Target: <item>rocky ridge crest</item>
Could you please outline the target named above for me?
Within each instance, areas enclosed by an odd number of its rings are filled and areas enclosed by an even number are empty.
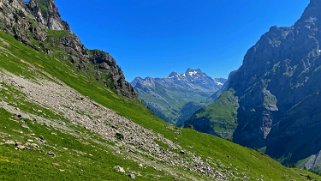
[[[56,50],[57,48],[63,52],[59,54],[59,58],[70,61],[81,71],[91,72],[99,80],[103,82],[111,89],[126,97],[132,98],[136,97],[136,93],[130,84],[126,80],[122,71],[112,56],[105,52],[96,50],[90,51],[83,45],[77,36],[73,34],[67,22],[63,21],[53,0],[31,0],[28,2],[24,2],[21,0],[0,0],[0,30],[7,32],[23,43],[37,50],[43,51],[49,55],[57,56]],[[94,69],[90,70],[90,64],[94,64]]]
[[[320,97],[321,83],[320,85],[321,69],[321,0],[311,0],[300,19],[291,27],[273,27],[265,34],[260,39],[246,54],[242,66],[236,71],[231,74],[228,83],[224,89],[228,92],[234,92],[228,98],[237,98],[239,106],[232,110],[236,115],[228,117],[220,118],[220,124],[228,123],[232,121],[236,118],[237,122],[236,128],[232,137],[233,141],[246,146],[262,150],[274,158],[280,160],[286,165],[294,165],[303,160],[308,159],[299,165],[302,166],[307,161],[306,168],[321,172],[317,165],[320,165],[320,161],[317,156],[321,149],[321,135],[319,131],[321,128],[320,118],[321,119]],[[224,102],[222,95],[216,103]],[[214,112],[222,113],[219,108],[214,108]],[[230,103],[225,107],[232,107]],[[202,116],[199,120],[203,120]]]

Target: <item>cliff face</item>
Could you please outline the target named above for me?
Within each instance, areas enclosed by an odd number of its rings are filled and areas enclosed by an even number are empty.
[[[321,121],[320,95],[321,85],[320,81],[321,73],[321,0],[312,0],[301,17],[292,27],[287,28],[277,27],[273,27],[265,34],[261,38],[247,53],[239,70],[230,75],[226,89],[229,91],[234,90],[234,96],[238,98],[237,116],[236,114],[237,125],[234,131],[232,139],[236,142],[249,147],[260,149],[266,149],[266,153],[275,158],[282,160],[284,164],[294,164],[312,155],[318,155],[321,149],[321,134],[316,130],[321,130]],[[227,125],[234,120],[226,116],[222,119],[220,116],[220,125],[223,119]],[[217,113],[221,112],[220,107],[211,112]],[[215,103],[217,104],[223,101],[222,97]],[[309,168],[314,168],[310,164]]]
[[[236,94],[239,98],[240,107],[238,110],[238,126],[234,133],[234,141],[244,145],[256,148],[266,147],[266,152],[273,157],[278,159],[284,158],[284,164],[293,164],[310,156],[317,153],[321,150],[321,143],[317,140],[321,140],[321,134],[315,130],[321,130],[320,99],[320,95],[321,85],[320,81],[321,73],[321,50],[320,46],[321,40],[321,0],[312,0],[302,16],[295,25],[289,28],[284,28],[272,27],[269,32],[262,36],[258,43],[247,52],[242,67],[230,79],[230,88],[236,89]]]
[[[54,0],[30,0],[29,4],[27,4],[28,7],[36,19],[38,23],[39,23],[47,27],[52,30],[70,30],[69,25],[61,19],[61,17],[56,6],[54,2]]]
[[[317,79],[321,74],[319,67],[321,64],[320,54],[321,56],[320,43],[321,39],[320,6],[321,1],[317,0],[311,2],[301,18],[295,25],[290,28],[284,28],[272,27],[269,32],[262,36],[258,43],[247,52],[242,67],[230,78],[230,86],[236,90],[236,95],[240,97],[240,101],[241,107],[238,111],[238,119],[239,125],[234,134],[234,139],[239,143],[258,148],[265,146],[266,140],[270,135],[272,128],[274,129],[281,120],[286,119],[286,114],[296,106],[311,96],[315,96],[320,89],[320,84]]]
[[[31,0],[25,3],[20,0],[0,0],[0,29],[14,36],[18,40],[31,47],[37,50],[43,51],[50,55],[55,56],[59,53],[59,58],[71,61],[79,70],[88,72],[88,71],[95,75],[97,79],[105,83],[111,89],[126,97],[132,98],[136,97],[135,91],[126,80],[121,70],[112,57],[105,52],[93,53],[99,51],[91,51],[85,48],[77,36],[72,33],[68,24],[62,20],[57,8],[53,0]],[[94,70],[90,69],[90,64],[93,64]],[[99,61],[94,60],[99,59]]]

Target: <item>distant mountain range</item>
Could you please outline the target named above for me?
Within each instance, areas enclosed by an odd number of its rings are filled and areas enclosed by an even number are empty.
[[[321,85],[320,81],[321,75],[321,0],[312,0],[302,16],[292,27],[272,27],[247,53],[240,69],[230,75],[228,82],[222,95],[214,102],[196,113],[186,122],[185,127],[192,126],[197,130],[230,139],[239,144],[258,149],[287,165],[297,165],[321,173],[321,93]]]
[[[76,35],[72,33],[68,23],[62,20],[54,0],[0,0],[0,176],[0,180],[131,180],[214,180],[218,181],[235,180],[265,180],[288,181],[321,180],[321,177],[302,169],[287,168],[263,154],[208,134],[202,134],[192,129],[182,129],[168,124],[155,116],[137,98],[136,90],[126,80],[124,74],[113,57],[106,52],[87,49]],[[173,124],[183,124],[187,118],[189,125],[195,129],[223,137],[231,137],[235,141],[244,145],[259,148],[275,158],[286,163],[296,163],[300,166],[317,171],[320,164],[321,134],[320,117],[321,64],[320,37],[320,0],[312,0],[305,17],[292,28],[273,28],[248,54],[241,69],[231,75],[227,84],[224,79],[213,79],[198,70],[189,69],[184,74],[172,73],[164,79],[138,78],[132,83],[139,92],[139,97],[157,108],[159,116],[163,113]],[[199,107],[204,107],[191,117],[196,120],[188,119]],[[303,160],[297,163],[298,158]]]
[[[211,96],[217,91],[220,90],[226,81],[226,79],[221,78],[213,79],[204,73],[199,69],[188,69],[186,72],[181,74],[173,72],[166,78],[152,78],[148,77],[144,79],[138,77],[130,84],[137,90],[139,99],[158,116],[173,124],[181,124],[204,105],[211,100]]]

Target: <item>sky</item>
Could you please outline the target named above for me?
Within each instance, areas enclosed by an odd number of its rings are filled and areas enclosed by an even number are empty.
[[[64,20],[69,23],[74,33],[78,35],[88,49],[100,49],[110,53],[115,59],[124,72],[127,80],[131,81],[136,77],[165,77],[173,71],[180,73],[184,72],[188,68],[199,68],[204,72],[214,78],[220,77],[227,78],[230,72],[239,68],[248,49],[255,44],[264,33],[268,31],[271,26],[291,26],[300,16],[310,0],[89,0],[56,0],[57,5]]]

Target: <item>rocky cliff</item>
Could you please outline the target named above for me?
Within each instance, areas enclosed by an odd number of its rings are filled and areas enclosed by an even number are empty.
[[[0,0],[0,29],[14,36],[18,40],[31,47],[37,50],[40,50],[52,56],[59,56],[59,58],[67,60],[73,63],[73,65],[81,71],[91,72],[95,77],[103,82],[111,89],[126,97],[132,98],[136,96],[134,90],[126,80],[122,71],[116,63],[114,59],[109,54],[102,51],[91,51],[85,48],[77,36],[72,33],[68,24],[62,20],[57,8],[53,0],[31,0],[28,2],[24,2],[21,0]]]
[[[319,70],[321,64],[320,51],[321,31],[321,0],[312,0],[301,18],[297,21],[295,25],[289,28],[284,28],[272,27],[269,32],[262,36],[258,43],[247,52],[242,66],[230,79],[230,87],[236,89],[236,94],[240,99],[240,103],[241,107],[238,111],[238,121],[239,125],[234,134],[234,140],[242,144],[258,148],[266,146],[268,141],[284,120],[289,119],[289,114],[295,109],[300,110],[306,100],[312,97],[317,98],[321,85],[318,80],[321,74]],[[300,122],[306,124],[312,120],[306,117],[312,112],[303,111],[301,116],[291,120],[291,124],[304,117]],[[308,133],[308,129],[302,127],[298,130]],[[279,132],[275,135],[282,135],[286,132]],[[318,105],[314,105],[316,110]]]
[[[313,155],[318,155],[321,149],[321,133],[316,130],[321,130],[320,100],[320,95],[321,85],[320,81],[321,73],[321,2],[320,0],[312,0],[300,19],[291,27],[273,27],[265,34],[261,38],[246,54],[242,65],[239,70],[235,72],[230,76],[226,90],[235,92],[230,97],[236,97],[238,101],[239,106],[234,108],[237,124],[231,138],[236,142],[249,147],[266,150],[266,153],[277,159],[281,160],[285,164],[292,165]],[[224,121],[228,124],[235,119],[229,115],[219,119],[220,122]],[[221,107],[213,109],[212,112],[222,112]],[[224,95],[220,97],[216,104],[224,99]],[[309,164],[308,168],[313,169],[314,167]],[[234,107],[230,105],[226,107]]]
[[[97,50],[89,51],[83,46],[75,35],[71,33],[67,25],[61,22],[58,14],[53,15],[54,10],[53,1],[32,1],[26,4],[16,0],[6,1],[0,0],[1,13],[0,52],[0,180],[148,180],[190,180],[194,181],[203,180],[303,180],[321,180],[319,176],[300,169],[285,168],[278,163],[254,150],[248,149],[219,138],[199,133],[190,129],[182,129],[169,125],[157,118],[135,99],[130,99],[117,95],[113,92],[106,89],[106,85],[123,95],[126,90],[123,75],[112,57],[107,53]]]

